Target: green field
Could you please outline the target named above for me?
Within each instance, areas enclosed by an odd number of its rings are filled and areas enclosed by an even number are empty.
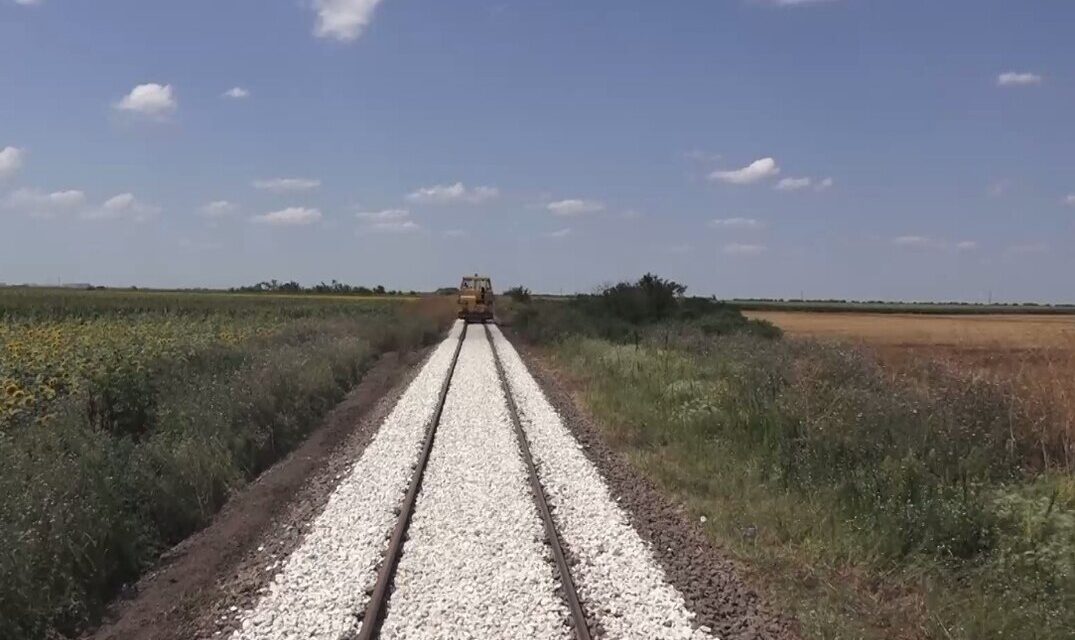
[[[0,549],[0,638],[42,638],[73,633],[96,618],[114,591],[149,566],[160,552],[206,524],[231,492],[295,447],[361,378],[381,353],[413,349],[437,339],[448,317],[442,310],[412,299],[343,296],[20,289],[0,289]]]

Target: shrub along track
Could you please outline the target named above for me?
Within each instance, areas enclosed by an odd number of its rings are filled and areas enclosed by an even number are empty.
[[[752,593],[742,588],[729,564],[704,557],[715,553],[689,534],[681,513],[647,493],[648,500],[625,500],[645,511],[631,515],[617,502],[632,491],[615,471],[612,491],[600,475],[610,467],[584,450],[498,327],[457,327],[432,354],[366,446],[345,449],[355,464],[326,484],[329,495],[318,515],[305,509],[306,527],[285,519],[270,526],[264,542],[241,567],[242,578],[222,578],[224,597],[182,632],[152,624],[145,617],[117,628],[127,632],[97,637],[152,638],[231,636],[235,640],[303,637],[332,639],[347,638],[508,637],[711,638],[715,627],[724,638],[792,638],[789,625],[765,614]]]

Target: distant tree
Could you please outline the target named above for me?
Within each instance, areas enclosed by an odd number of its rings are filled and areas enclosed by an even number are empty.
[[[531,301],[532,297],[531,291],[529,289],[522,286],[516,286],[506,290],[504,294],[513,300],[513,301],[521,303],[526,303]]]
[[[629,322],[636,323],[657,320],[667,317],[676,309],[677,301],[686,292],[686,286],[660,277],[648,272],[635,283],[623,282],[605,288],[600,294],[599,299],[608,312]]]

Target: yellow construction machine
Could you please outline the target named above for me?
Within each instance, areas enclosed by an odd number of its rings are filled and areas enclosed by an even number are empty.
[[[458,317],[469,323],[479,322],[484,323],[494,319],[494,296],[490,277],[476,275],[470,276],[464,276],[459,289],[458,302]]]

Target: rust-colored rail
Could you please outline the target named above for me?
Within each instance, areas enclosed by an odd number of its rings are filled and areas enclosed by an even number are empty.
[[[563,592],[571,614],[577,640],[590,640],[591,636],[566,558],[546,498],[513,397],[504,367],[489,328],[485,328],[487,339],[492,350],[497,371],[505,397],[522,456],[526,464],[533,497],[545,528],[546,536],[560,576]]]
[[[391,588],[406,532],[412,517],[415,504],[439,424],[460,352],[466,337],[467,325],[464,325],[447,374],[440,391],[437,407],[427,427],[424,443],[395,527],[392,533],[384,561],[377,577],[370,601],[364,613],[357,640],[372,640],[378,637],[383,620]]]

